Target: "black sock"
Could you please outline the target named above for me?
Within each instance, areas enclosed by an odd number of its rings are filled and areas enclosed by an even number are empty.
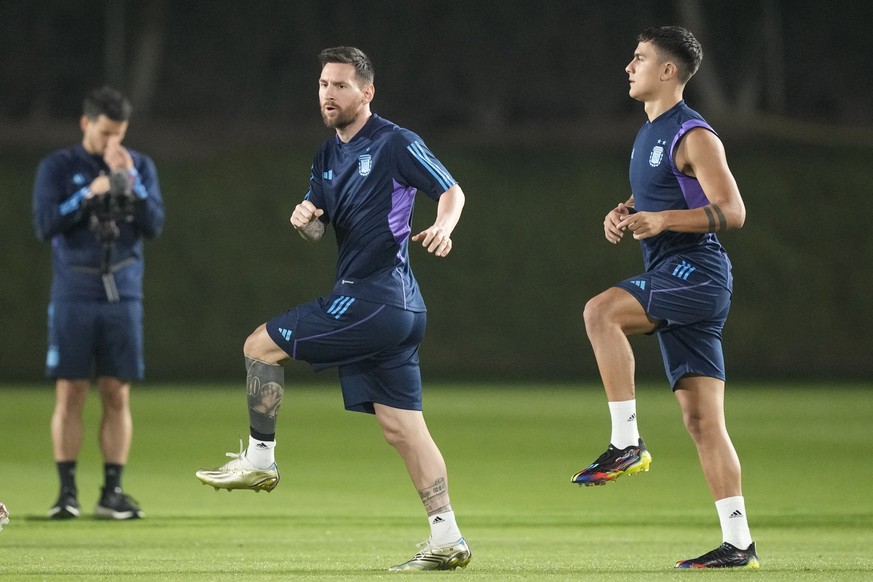
[[[254,428],[250,426],[250,433],[251,437],[257,440],[266,441],[275,441],[275,432],[269,434],[265,433],[260,433]]]
[[[121,476],[124,466],[120,464],[104,463],[104,489],[107,491],[113,491],[121,488]]]
[[[56,464],[60,480],[60,487],[62,491],[66,491],[72,493],[75,497],[77,490],[75,481],[76,467],[76,461],[58,461]]]

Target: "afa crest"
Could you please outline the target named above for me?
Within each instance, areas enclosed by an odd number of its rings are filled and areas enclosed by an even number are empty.
[[[649,157],[649,164],[653,167],[659,166],[664,156],[664,148],[660,145],[655,145],[652,150]]]
[[[372,158],[370,154],[364,154],[360,156],[359,155],[358,172],[361,176],[367,176],[371,172],[372,166]]]

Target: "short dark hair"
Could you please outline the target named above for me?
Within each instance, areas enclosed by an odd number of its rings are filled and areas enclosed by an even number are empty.
[[[354,66],[358,80],[362,82],[362,85],[368,85],[374,83],[374,70],[371,61],[359,48],[343,46],[324,49],[319,55],[319,60],[322,68],[328,63],[337,63],[350,64]]]
[[[677,61],[678,70],[678,76],[681,82],[686,83],[697,71],[703,59],[703,48],[691,32],[681,26],[659,26],[649,28],[638,35],[637,41],[650,43]]]
[[[84,99],[83,110],[84,115],[92,120],[96,120],[100,115],[104,115],[108,118],[114,121],[129,121],[132,111],[132,106],[128,100],[117,90],[108,86],[103,86],[88,93]]]

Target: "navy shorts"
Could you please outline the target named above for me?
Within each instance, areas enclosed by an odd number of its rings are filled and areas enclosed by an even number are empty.
[[[340,295],[329,295],[299,306],[267,322],[266,329],[273,341],[293,359],[308,362],[317,371],[334,367],[338,368],[345,409],[353,411],[374,413],[374,403],[410,410],[422,410],[422,389],[418,350],[426,329],[426,313],[408,311],[394,307]]]
[[[627,291],[639,301],[650,318],[659,322],[657,332],[666,373],[674,390],[678,381],[685,375],[698,375],[725,380],[725,368],[722,344],[722,330],[730,308],[732,292],[723,282],[711,277],[691,262],[679,256],[655,270],[618,282],[615,286]]]
[[[56,379],[89,379],[95,376],[107,376],[127,380],[142,380],[144,376],[143,335],[143,310],[141,301],[123,301],[112,303],[93,301],[61,301],[50,303],[48,307],[48,349],[46,361],[46,376]]]

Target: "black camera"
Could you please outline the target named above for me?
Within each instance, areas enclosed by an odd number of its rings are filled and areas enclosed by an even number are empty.
[[[87,200],[85,208],[90,212],[90,227],[102,244],[100,271],[107,297],[110,302],[115,302],[120,300],[113,272],[124,265],[124,261],[116,265],[112,264],[113,247],[120,236],[119,223],[132,222],[135,208],[135,198],[132,191],[132,180],[130,175],[125,169],[117,169],[112,171],[109,177],[110,189],[104,195],[94,196]]]
[[[89,198],[86,206],[90,213],[90,228],[102,242],[114,242],[120,235],[118,223],[132,221],[134,212],[135,200],[132,190],[130,176],[126,170],[122,169],[112,170],[109,177],[110,187],[109,191],[102,195]]]

